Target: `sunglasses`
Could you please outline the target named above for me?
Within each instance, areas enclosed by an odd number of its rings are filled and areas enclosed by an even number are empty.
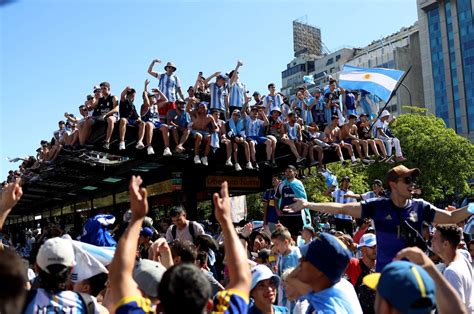
[[[412,184],[416,184],[417,183],[417,179],[413,177],[404,177],[400,180],[403,180],[404,183],[408,185]]]

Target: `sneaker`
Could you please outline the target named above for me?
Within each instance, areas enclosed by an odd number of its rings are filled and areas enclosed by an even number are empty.
[[[395,163],[394,159],[393,161],[393,156],[389,157],[385,160],[386,163],[391,164]]]
[[[232,167],[233,165],[230,159],[228,159],[225,164],[225,166]],[[240,169],[240,166],[239,167]]]
[[[352,162],[351,160],[351,165],[353,166],[358,164],[358,161],[357,160],[353,160]]]
[[[296,163],[298,164],[302,163],[307,159],[303,157],[299,157],[296,159]]]
[[[145,147],[142,141],[138,141],[136,145],[136,149],[139,149],[140,150],[144,148]],[[149,147],[151,147],[150,145]]]
[[[369,163],[370,165],[372,161],[367,159],[368,158],[364,158],[363,160],[362,158],[362,163],[368,165]]]
[[[322,173],[324,173],[325,169],[323,166],[318,166],[317,171],[317,172]]]
[[[125,150],[126,149],[125,144],[124,140],[123,142],[122,140],[119,144],[119,150]]]
[[[398,161],[404,161],[408,159],[402,156],[397,156],[396,159]]]
[[[241,171],[242,169],[240,165],[238,164],[240,163],[235,163],[234,167],[235,169],[235,171]]]
[[[271,161],[268,160],[263,163],[266,167],[272,167]]]
[[[343,166],[347,166],[348,164],[349,163],[345,160],[341,162],[342,167]]]
[[[147,153],[148,155],[152,155],[155,154],[153,147],[151,145],[147,147]]]
[[[249,161],[248,163],[247,161],[246,168],[246,169],[251,170],[252,170],[255,168],[251,165],[253,164]]]
[[[208,161],[207,156],[205,156],[201,158],[201,161],[204,166],[208,166]]]
[[[103,145],[103,148],[107,150],[109,150],[110,144],[109,142],[105,142]]]
[[[274,160],[273,159],[271,164],[273,168],[277,168],[278,167],[276,161]]]
[[[254,162],[253,164],[253,168],[256,170],[260,169],[259,168],[259,166],[257,162]]]
[[[194,163],[197,164],[201,164],[201,161],[199,156],[197,154],[194,158]]]
[[[314,166],[319,164],[319,162],[315,160],[313,160],[312,162],[311,160],[310,166]]]
[[[172,154],[169,147],[166,147],[163,152],[163,156],[172,156]]]
[[[378,163],[379,162],[383,162],[387,159],[381,155],[377,156]]]

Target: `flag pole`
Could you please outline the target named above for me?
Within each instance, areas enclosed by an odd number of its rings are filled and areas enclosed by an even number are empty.
[[[386,108],[390,101],[396,93],[398,89],[399,88],[410,71],[412,67],[413,66],[410,66],[407,71],[403,74],[400,80],[398,81],[396,86],[390,95],[390,96],[383,108],[380,110],[377,116],[372,123],[369,129],[369,135],[374,125],[379,118],[384,109]]]

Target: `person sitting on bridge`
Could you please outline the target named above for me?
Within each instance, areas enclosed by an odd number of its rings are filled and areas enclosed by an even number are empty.
[[[136,147],[138,149],[143,149],[144,147],[142,140],[144,135],[146,135],[146,142],[148,156],[154,154],[154,150],[152,146],[153,132],[154,128],[159,128],[160,132],[161,132],[164,146],[163,156],[171,156],[172,154],[169,147],[169,135],[168,126],[160,121],[159,107],[165,105],[168,101],[167,97],[162,93],[160,89],[152,89],[153,94],[148,95],[147,88],[150,80],[146,80],[143,95],[143,104],[141,108],[141,112],[142,120],[146,123],[142,126],[145,131],[139,129],[139,140]],[[157,99],[157,95],[159,95],[159,99]]]
[[[359,117],[360,120],[356,123],[358,130],[358,135],[359,139],[365,140],[370,146],[372,151],[377,157],[380,162],[387,160],[387,155],[386,151],[385,146],[382,140],[378,138],[372,138],[371,133],[371,121],[368,120],[368,114],[362,113]],[[394,161],[390,159],[387,163],[393,163]],[[380,153],[378,152],[380,148]]]
[[[329,145],[336,145],[342,148],[346,149],[350,156],[353,165],[357,163],[356,159],[353,152],[352,145],[343,142],[340,138],[340,129],[338,125],[339,123],[339,118],[336,114],[331,117],[331,123],[325,128],[324,132],[328,140],[327,143]],[[345,164],[342,154],[339,157],[342,163]]]
[[[263,136],[264,127],[268,126],[268,119],[264,112],[263,108],[255,106],[251,108],[250,113],[248,116],[244,110],[242,113],[245,120],[245,128],[246,138],[249,143],[251,159],[254,164],[254,168],[258,168],[256,157],[256,145],[265,144],[266,146],[266,152],[267,160],[265,163],[268,167],[276,162],[272,160],[272,156],[276,147],[276,138],[274,143],[269,137]]]
[[[308,144],[303,142],[301,125],[296,122],[296,116],[294,112],[289,112],[286,123],[282,124],[280,133],[283,135],[281,139],[283,143],[289,146],[292,152],[296,159],[296,164],[302,164],[305,160],[305,158],[308,152]]]
[[[203,164],[204,166],[208,166],[208,157],[210,150],[210,133],[209,126],[211,125],[213,129],[218,128],[215,124],[214,120],[210,114],[208,114],[207,106],[207,102],[201,102],[198,106],[197,110],[192,109],[189,103],[188,104],[186,110],[191,115],[192,121],[190,125],[191,129],[191,134],[195,140],[194,154],[195,152],[194,163],[197,164]],[[200,159],[199,154],[201,143],[204,143],[205,147],[203,156]]]
[[[126,129],[128,125],[139,126],[139,129],[143,130],[143,127],[141,127],[142,121],[140,117],[137,112],[134,102],[136,93],[135,89],[128,86],[122,91],[119,106],[119,113],[120,117],[119,124],[119,150],[126,150],[125,139]]]
[[[191,118],[188,112],[186,112],[186,105],[184,101],[178,100],[176,109],[172,109],[168,111],[167,116],[168,125],[171,132],[172,138],[176,146],[175,151],[177,153],[181,153],[185,151],[184,144],[187,140],[191,131],[188,128],[189,123],[191,122]],[[182,136],[179,138],[180,134]]]
[[[250,159],[249,143],[246,141],[245,126],[244,120],[241,117],[241,111],[238,109],[234,109],[231,115],[231,118],[227,121],[225,126],[227,133],[227,137],[231,140],[233,147],[232,147],[234,158],[235,165],[234,166],[236,171],[242,171],[241,167],[238,161],[238,148],[240,144],[242,147],[243,145],[246,159],[246,169],[253,170],[252,162],[251,164]]]
[[[383,141],[386,147],[387,151],[387,155],[392,158],[392,147],[395,147],[395,159],[398,161],[404,161],[407,159],[403,156],[402,152],[399,139],[393,136],[390,131],[388,127],[389,123],[388,121],[390,116],[389,110],[383,110],[380,116],[375,125],[377,133],[377,137]]]
[[[355,148],[361,160],[365,164],[370,164],[374,162],[369,156],[368,147],[368,142],[358,137],[357,127],[355,123],[357,119],[356,115],[351,112],[348,116],[348,122],[341,127],[341,137],[345,143],[350,144]]]
[[[85,131],[90,133],[91,128],[95,121],[106,121],[107,125],[106,138],[105,137],[103,148],[108,150],[110,145],[110,141],[112,136],[115,124],[118,118],[118,102],[117,97],[110,93],[110,84],[107,82],[102,82],[100,85],[101,94],[96,94],[92,102],[92,108],[94,108],[93,115],[93,119],[88,119],[84,125]]]
[[[233,167],[232,160],[231,162],[232,154],[232,145],[231,140],[227,138],[226,134],[226,130],[225,121],[219,119],[220,113],[219,109],[215,108],[211,110],[211,116],[213,117],[215,124],[217,127],[214,131],[213,135],[210,136],[215,136],[216,140],[219,144],[223,144],[226,150],[226,159],[225,166],[229,167]]]

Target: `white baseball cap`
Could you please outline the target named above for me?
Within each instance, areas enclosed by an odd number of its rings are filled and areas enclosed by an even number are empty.
[[[263,265],[258,265],[251,269],[252,280],[251,285],[251,290],[253,290],[259,282],[264,280],[271,279],[275,282],[276,286],[279,286],[280,280],[280,278],[271,271],[267,266]]]
[[[66,266],[67,267],[71,267],[75,266],[75,258],[73,246],[69,240],[56,237],[47,240],[40,248],[37,255],[36,262],[39,267],[45,272],[49,273],[48,266],[57,264]]]
[[[359,242],[358,247],[364,247],[362,246],[368,247],[372,247],[376,245],[376,237],[374,234],[370,233],[366,233],[361,237]]]
[[[386,110],[383,110],[380,116],[380,118],[387,117],[385,116],[390,116],[390,115],[389,111],[385,109]]]

